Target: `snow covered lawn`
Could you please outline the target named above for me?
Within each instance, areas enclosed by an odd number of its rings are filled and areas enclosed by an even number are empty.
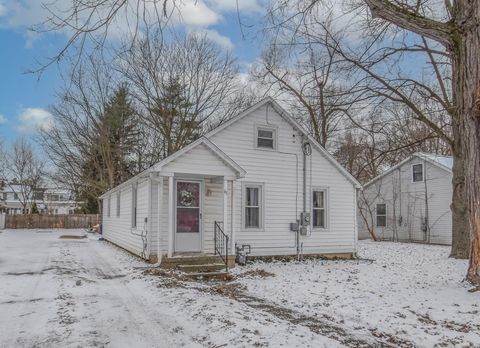
[[[239,281],[247,287],[249,293],[306,315],[332,321],[344,327],[348,331],[358,334],[380,336],[390,335],[404,340],[417,347],[466,347],[480,347],[480,292],[468,293],[469,286],[463,282],[467,267],[467,260],[448,259],[450,247],[400,243],[361,241],[359,245],[359,256],[367,260],[353,261],[331,261],[311,260],[300,263],[294,262],[255,263],[246,267],[250,269],[261,268],[276,275],[264,280],[243,278]]]
[[[142,270],[135,267],[148,265],[124,251],[91,235],[83,239],[59,239],[63,235],[83,235],[83,230],[61,230],[45,231],[27,230],[0,230],[0,347],[151,347],[253,347],[257,346],[286,347],[304,346],[319,347],[337,347],[337,342],[312,332],[306,327],[296,325],[222,295],[211,294],[200,284],[174,284],[180,287],[169,287],[167,279],[144,275]]]
[[[58,237],[65,235],[84,236],[81,230],[7,230],[0,233],[0,347],[283,347],[391,347],[476,346],[480,346],[480,294],[467,292],[468,286],[462,282],[467,262],[448,259],[448,247],[364,242],[360,243],[360,256],[370,261],[323,261],[256,263],[234,269],[235,279],[226,283],[191,282],[145,270],[146,263],[107,242],[100,242],[95,234],[79,239]],[[257,268],[267,272],[256,272]]]

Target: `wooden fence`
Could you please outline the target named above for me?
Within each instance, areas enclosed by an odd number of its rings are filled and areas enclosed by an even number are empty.
[[[100,222],[100,216],[96,214],[79,214],[51,215],[30,214],[26,215],[5,215],[5,228],[10,229],[57,228],[87,228],[95,225]]]

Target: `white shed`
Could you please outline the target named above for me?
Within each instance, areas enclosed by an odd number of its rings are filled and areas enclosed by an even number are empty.
[[[356,252],[356,192],[360,187],[359,183],[310,137],[296,121],[271,98],[266,98],[219,127],[140,174],[103,194],[103,234],[106,239],[146,259],[163,261],[186,255],[199,255],[228,254],[231,260],[239,248],[248,245],[253,256],[311,254],[350,257]],[[302,211],[303,222],[297,232],[295,224],[301,217]]]
[[[372,231],[379,240],[387,240],[411,242],[418,242],[450,245],[452,238],[452,218],[450,206],[452,199],[452,169],[453,161],[451,157],[420,153],[416,153],[410,157],[399,163],[364,185],[364,189],[359,195],[359,238],[363,239],[372,238]]]

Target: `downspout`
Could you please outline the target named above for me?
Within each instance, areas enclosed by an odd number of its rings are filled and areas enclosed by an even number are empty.
[[[163,187],[163,177],[161,176],[159,177],[152,177],[152,180],[156,182],[158,186],[157,187],[157,262],[152,266],[154,267],[159,267],[162,261],[161,245],[160,240],[161,242],[161,213],[162,209]]]

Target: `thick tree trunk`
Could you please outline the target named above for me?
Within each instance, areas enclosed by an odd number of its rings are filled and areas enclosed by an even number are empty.
[[[453,191],[451,207],[452,217],[452,245],[450,257],[461,259],[468,259],[470,250],[470,239],[468,213],[465,186],[464,155],[460,149],[462,148],[462,140],[460,136],[456,134],[454,135],[455,143],[455,147],[452,151],[453,156],[452,181]],[[460,127],[453,125],[454,133],[462,134]]]
[[[453,119],[454,127],[458,125],[461,131],[455,135],[455,142],[461,141],[463,152],[465,183],[465,188],[470,235],[470,259],[467,280],[480,287],[480,1],[474,0],[457,0],[453,2],[447,2],[453,19],[447,22],[437,21],[412,12],[410,8],[402,6],[395,2],[384,0],[364,0],[370,8],[373,16],[380,17],[405,29],[434,40],[448,47],[452,58],[452,89],[455,108]],[[461,164],[456,160],[457,169]]]
[[[453,78],[452,82],[456,111],[455,119],[460,121],[463,126],[463,136],[465,179],[465,184],[471,239],[469,268],[467,274],[467,280],[475,285],[480,286],[480,26],[480,3],[468,1],[456,1],[455,6],[455,29],[453,33],[452,58]]]

